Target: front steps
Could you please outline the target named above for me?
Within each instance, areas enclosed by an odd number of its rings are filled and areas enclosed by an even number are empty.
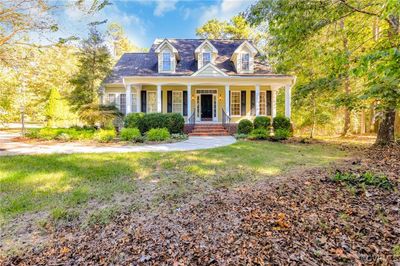
[[[195,124],[193,131],[190,134],[189,132],[189,136],[229,136],[229,134],[226,130],[222,125],[223,124]]]

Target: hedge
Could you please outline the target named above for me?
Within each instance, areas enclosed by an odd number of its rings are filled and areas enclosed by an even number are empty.
[[[256,116],[253,123],[255,129],[262,128],[266,129],[270,126],[271,122],[271,119],[269,117],[263,116]]]
[[[244,120],[240,120],[238,126],[238,134],[248,134],[252,131],[254,127],[253,128],[253,124],[250,120],[246,119],[242,119]]]
[[[185,123],[184,119],[182,115],[177,113],[170,113],[166,114],[160,113],[150,113],[146,114],[140,113],[136,113],[132,114],[128,114],[125,118],[124,123],[125,127],[132,128],[138,128],[142,134],[143,134],[151,129],[156,128],[167,128],[170,134],[179,134],[183,133],[184,123]]]

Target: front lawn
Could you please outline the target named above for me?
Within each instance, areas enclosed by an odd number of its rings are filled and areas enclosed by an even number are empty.
[[[37,225],[52,221],[67,220],[85,224],[107,221],[108,217],[121,208],[150,209],[168,201],[175,207],[185,198],[201,195],[216,187],[230,187],[242,182],[251,182],[276,175],[300,167],[307,167],[323,165],[345,156],[345,152],[341,151],[334,146],[326,145],[306,145],[265,142],[239,142],[231,146],[209,150],[190,152],[160,153],[98,154],[48,155],[0,157],[0,205],[1,227],[20,227],[19,220]]]

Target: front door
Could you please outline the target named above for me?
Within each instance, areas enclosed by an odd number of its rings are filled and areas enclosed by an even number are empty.
[[[213,116],[212,115],[212,102],[213,98],[212,94],[202,94],[201,97],[201,120],[204,121],[212,121]]]

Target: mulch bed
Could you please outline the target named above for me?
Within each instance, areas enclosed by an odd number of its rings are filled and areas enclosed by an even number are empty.
[[[60,264],[72,265],[81,264],[185,265],[280,265],[285,264],[320,265],[324,264],[359,265],[392,265],[400,262],[400,257],[395,256],[394,247],[400,244],[400,199],[399,195],[400,159],[400,147],[388,148],[376,148],[368,150],[361,157],[337,166],[342,172],[359,172],[370,170],[379,173],[385,173],[391,180],[395,187],[393,191],[372,187],[350,189],[346,184],[336,183],[330,179],[331,173],[325,169],[313,169],[270,182],[264,182],[234,190],[221,189],[216,191],[199,201],[188,204],[179,209],[161,211],[158,215],[151,216],[145,213],[121,214],[108,226],[96,226],[86,230],[74,228],[63,228],[54,233],[48,246],[43,249],[35,248],[20,256],[6,258],[5,264],[41,265]]]

